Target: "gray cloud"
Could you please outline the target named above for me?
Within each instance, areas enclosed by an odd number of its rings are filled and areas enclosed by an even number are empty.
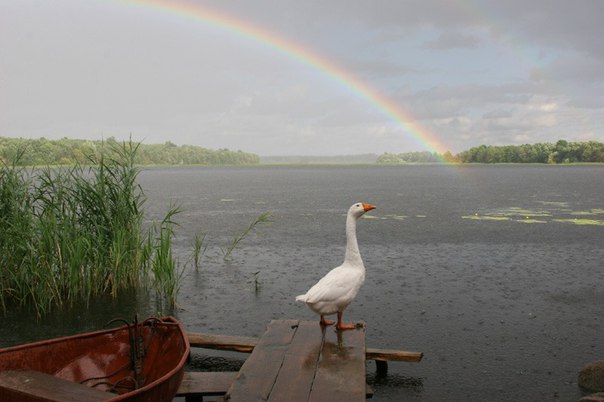
[[[432,40],[425,43],[425,47],[431,49],[439,50],[443,50],[459,48],[475,48],[480,44],[480,39],[475,36],[458,32],[453,32],[447,33],[441,33],[437,39]]]
[[[333,74],[238,33],[164,11],[120,2],[86,2],[67,0],[49,2],[0,0],[0,135],[93,138],[112,135],[138,138],[150,142],[190,143],[209,147],[242,149],[263,154],[328,154],[413,151],[421,146],[375,103]],[[482,143],[494,144],[572,139],[604,139],[604,48],[600,43],[604,33],[604,2],[585,0],[570,2],[561,0],[453,2],[447,0],[305,1],[195,1],[200,4],[259,26],[333,62],[416,119],[455,152]]]

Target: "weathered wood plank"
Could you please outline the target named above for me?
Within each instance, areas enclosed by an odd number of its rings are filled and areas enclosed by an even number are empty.
[[[314,378],[323,341],[323,330],[317,321],[304,321],[300,322],[285,356],[284,361],[268,401],[273,402],[289,401],[287,402],[307,402]]]
[[[366,360],[391,361],[419,362],[423,359],[423,352],[417,352],[403,351],[391,349],[386,349],[366,348]]]
[[[325,400],[325,396],[329,394],[329,401],[337,402],[365,401],[366,396],[365,373],[365,331],[363,327],[352,330],[336,331],[329,326],[325,331],[324,342],[321,351],[318,366],[309,399],[310,402],[320,402]]]
[[[40,401],[55,402],[79,402],[86,401],[95,402],[106,401],[115,397],[116,395],[96,389],[77,383],[62,379],[49,374],[31,370],[9,370],[0,372],[0,400],[5,401],[11,401],[30,400],[26,398],[37,397]]]
[[[214,396],[225,395],[238,373],[236,372],[185,372],[182,381],[178,390],[176,396]]]
[[[266,401],[272,389],[288,348],[296,331],[298,324],[297,320],[274,320],[269,323],[267,330],[258,342],[252,354],[246,360],[226,395],[224,400],[243,401]]]
[[[187,335],[191,347],[195,347],[213,349],[234,351],[246,353],[251,353],[259,340],[258,338],[221,335],[214,335],[202,333],[189,333]]]
[[[258,342],[258,338],[217,335],[213,335],[201,333],[187,333],[191,347],[234,351],[246,353],[251,353]],[[366,348],[366,360],[391,361],[420,362],[423,357],[423,352],[404,351],[389,349]]]

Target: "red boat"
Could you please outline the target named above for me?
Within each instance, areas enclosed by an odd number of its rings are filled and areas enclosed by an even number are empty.
[[[188,340],[180,323],[171,317],[163,318],[153,318],[116,328],[0,349],[0,401],[135,401],[172,401],[184,376],[184,367],[190,351]]]

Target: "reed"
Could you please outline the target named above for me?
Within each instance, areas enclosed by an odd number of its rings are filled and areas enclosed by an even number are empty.
[[[256,295],[259,291],[260,287],[260,282],[259,277],[260,271],[258,271],[253,273],[254,277],[254,287]]]
[[[133,162],[139,145],[130,142],[110,146],[89,157],[90,165],[58,169],[27,169],[16,167],[23,152],[18,152],[14,161],[0,165],[0,269],[0,306],[5,311],[11,303],[32,306],[39,315],[56,306],[89,300],[93,297],[104,294],[116,296],[121,291],[147,285],[152,282],[158,293],[175,301],[179,278],[171,251],[173,218],[179,210],[170,210],[160,225],[160,229],[153,227],[143,230],[145,195],[136,181],[139,171]]]
[[[175,207],[170,209],[161,223],[152,229],[155,233],[155,243],[151,245],[153,253],[152,265],[153,281],[156,292],[160,298],[174,305],[175,304],[181,278],[184,270],[179,270],[172,253],[172,242],[175,223],[171,218],[180,212],[179,208]]]
[[[205,242],[206,234],[202,232],[196,233],[194,238],[192,258],[196,270],[200,269],[199,268],[201,259],[205,253],[207,249],[207,245]]]
[[[246,238],[258,225],[263,224],[270,223],[270,212],[264,212],[256,218],[240,233],[234,236],[230,244],[227,248],[223,250],[223,259],[228,260],[234,250],[244,238]]]

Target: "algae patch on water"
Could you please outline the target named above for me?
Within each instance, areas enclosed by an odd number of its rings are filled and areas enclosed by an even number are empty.
[[[518,222],[519,222],[527,224],[543,223],[547,223],[548,222],[543,220],[539,220],[527,218],[525,219],[517,219],[513,221]]]
[[[499,221],[509,221],[512,219],[511,218],[503,216],[497,216],[481,215],[475,214],[477,215],[470,215],[462,216],[462,219],[480,220]]]
[[[594,208],[596,209],[591,209],[588,211],[572,211],[571,210],[570,215],[577,216],[592,216],[604,214],[604,209]]]
[[[604,226],[604,221],[600,220],[590,219],[553,219],[554,222],[565,223],[571,223],[577,225],[587,225]]]
[[[569,204],[568,202],[550,201],[536,201],[539,203],[543,205],[549,206],[551,207],[566,208],[570,205]]]
[[[583,210],[574,210],[568,207],[568,202],[550,202],[538,201],[543,207],[535,209],[517,207],[501,208],[485,211],[471,215],[461,216],[465,219],[495,221],[506,221],[510,220],[521,223],[529,224],[552,223],[550,222],[565,223],[571,223],[577,225],[604,225],[604,220],[594,219],[589,219],[604,215],[604,209],[600,208],[594,208]]]
[[[387,218],[397,220],[404,220],[409,217],[402,215],[386,215]]]
[[[363,214],[362,219],[384,220],[390,220],[392,219],[397,220],[405,220],[409,216],[401,215],[387,214],[389,215],[364,215]]]
[[[534,217],[550,217],[552,216],[550,212],[541,210],[537,210],[525,209],[517,207],[513,207],[504,209],[497,212],[493,215],[509,216],[513,217],[518,216],[528,219]]]

